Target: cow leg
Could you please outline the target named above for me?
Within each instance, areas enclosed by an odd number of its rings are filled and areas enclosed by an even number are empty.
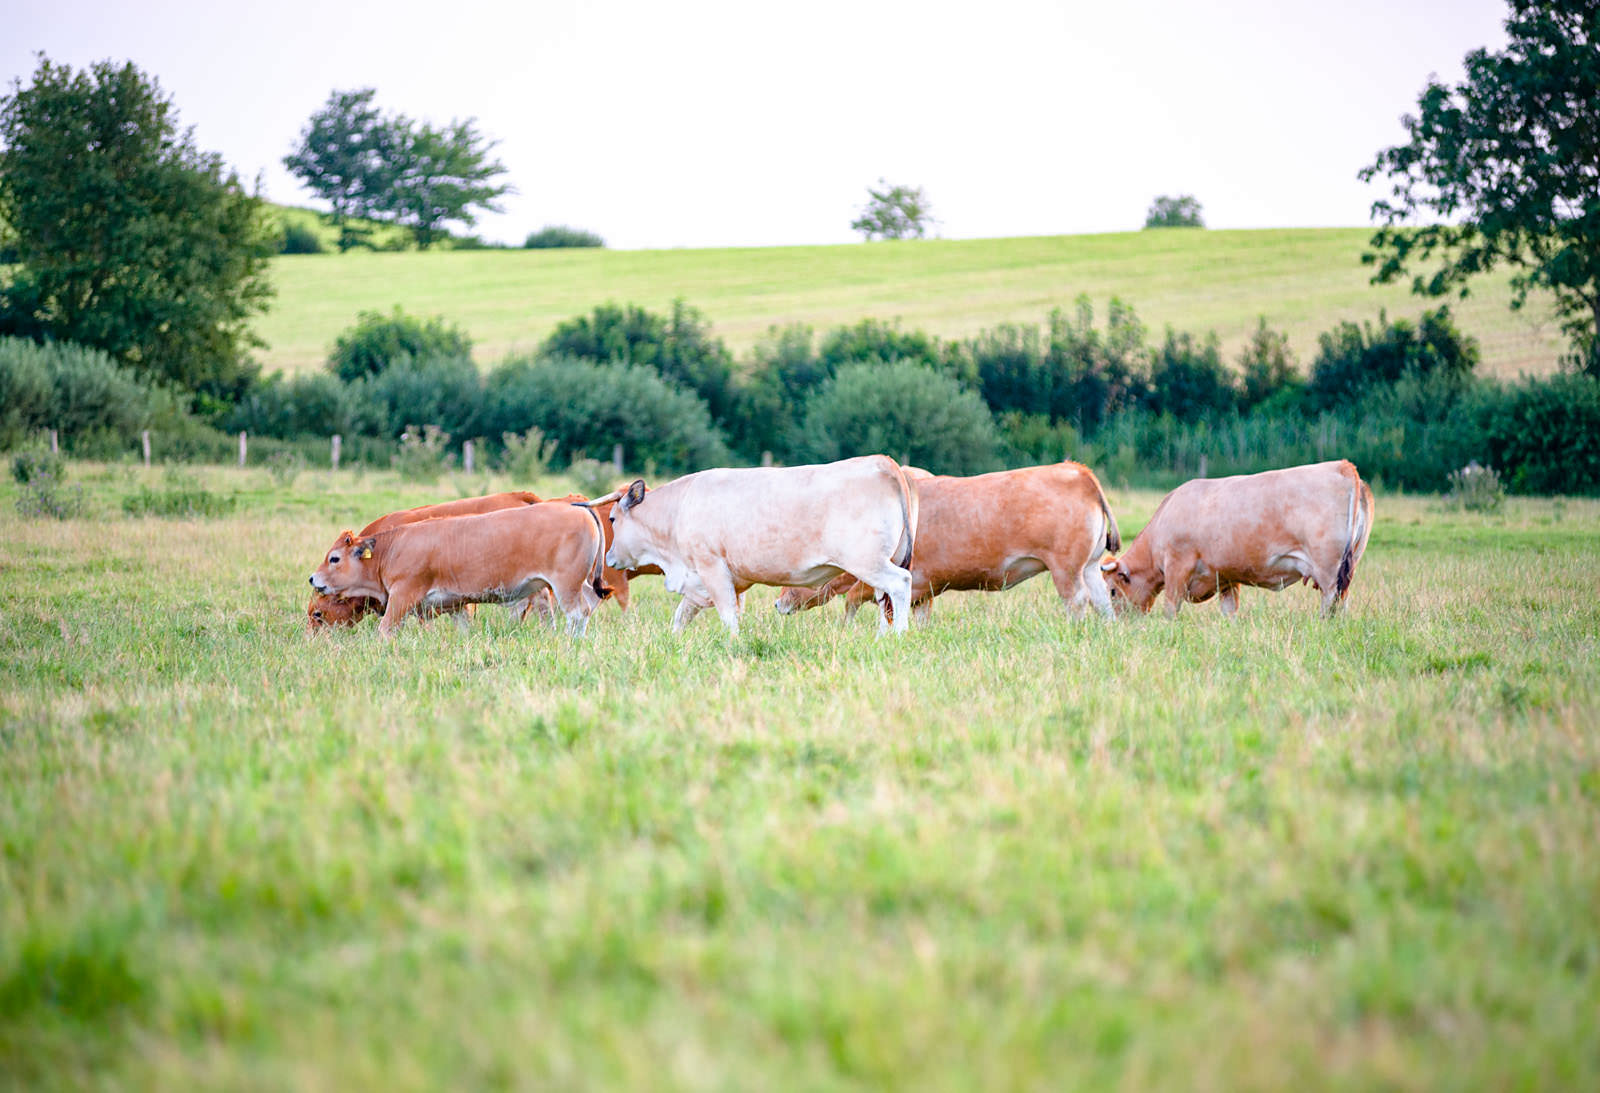
[[[1239,591],[1239,586],[1235,584],[1219,584],[1218,601],[1219,609],[1224,617],[1231,618],[1235,615],[1238,607]]]
[[[736,588],[731,574],[725,564],[719,564],[699,572],[699,577],[710,597],[712,603],[730,633],[736,637],[739,632],[739,616],[742,603],[742,595]]]
[[[1085,601],[1103,617],[1109,619],[1114,617],[1109,590],[1105,583],[1099,557],[1094,557],[1076,573],[1069,569],[1062,570],[1052,567],[1051,574],[1059,594],[1068,599],[1063,584],[1069,581],[1074,585],[1070,605],[1078,617],[1086,614]]]
[[[701,605],[695,603],[685,594],[680,598],[680,602],[674,613],[672,624],[672,633],[681,633],[702,609]]]
[[[892,630],[896,633],[905,633],[909,625],[912,578],[910,572],[885,559],[879,568],[865,573],[850,571],[855,576],[873,589],[877,599],[881,601],[886,595],[893,610]],[[888,631],[887,620],[880,618],[880,635]]]
[[[390,590],[388,602],[378,628],[379,637],[389,640],[399,628],[406,616],[421,602],[423,589],[408,587],[398,587]]]

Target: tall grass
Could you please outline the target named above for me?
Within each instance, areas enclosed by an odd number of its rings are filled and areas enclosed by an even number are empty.
[[[24,522],[0,501],[0,1073],[19,1086],[742,1088],[1170,1087],[1594,1088],[1600,1075],[1593,1034],[1600,987],[1600,613],[1590,576],[1600,560],[1600,503],[1511,499],[1492,517],[1386,495],[1346,615],[1323,622],[1308,590],[1247,594],[1232,625],[1206,605],[1168,620],[1071,621],[1044,580],[1004,594],[940,597],[930,626],[881,642],[866,621],[841,631],[837,607],[783,619],[753,590],[739,640],[705,619],[678,638],[667,633],[673,597],[646,578],[625,615],[607,606],[581,642],[483,610],[469,629],[409,627],[389,646],[367,628],[308,640],[302,628],[306,575],[335,533],[380,512],[466,491],[465,479],[429,488],[309,470],[284,489],[261,471],[202,471],[206,485],[241,498],[237,515],[196,522],[109,516],[142,472],[74,468],[107,510],[88,520]],[[1111,490],[1125,535],[1136,533],[1160,495]]]

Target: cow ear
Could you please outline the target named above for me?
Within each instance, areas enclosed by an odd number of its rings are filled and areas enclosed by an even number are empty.
[[[646,487],[643,479],[636,479],[629,486],[619,501],[618,510],[625,513],[640,503],[645,495]]]
[[[346,530],[341,534],[336,542],[336,546],[346,547],[350,546],[355,540],[354,531]]]
[[[375,545],[375,537],[368,537],[357,543],[359,556],[363,559],[370,559],[373,553],[373,549]]]

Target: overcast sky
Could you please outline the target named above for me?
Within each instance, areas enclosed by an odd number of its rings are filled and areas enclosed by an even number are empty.
[[[280,165],[306,121],[335,88],[376,87],[379,106],[436,122],[472,115],[494,139],[516,191],[477,230],[507,243],[551,222],[599,231],[614,248],[831,243],[855,239],[848,226],[876,178],[924,186],[945,238],[1119,231],[1138,228],[1154,195],[1194,193],[1212,228],[1364,225],[1375,191],[1354,178],[1379,148],[1401,140],[1400,115],[1412,108],[1428,74],[1457,79],[1467,50],[1503,44],[1504,3],[1485,0],[1281,0],[907,3],[636,0],[582,3],[379,0],[235,4],[222,0],[1,0],[0,76],[29,81],[38,51],[78,68],[98,59],[130,60],[159,79],[203,148],[218,151],[276,202],[314,204]]]

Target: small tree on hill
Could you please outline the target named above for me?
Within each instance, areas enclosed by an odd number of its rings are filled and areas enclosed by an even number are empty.
[[[861,233],[868,242],[875,238],[889,239],[922,238],[935,222],[926,196],[922,188],[899,185],[890,186],[880,177],[877,189],[868,187],[869,201],[856,220],[851,223],[851,229]]]
[[[318,197],[330,204],[331,211],[321,215],[338,230],[337,244],[341,253],[357,246],[370,245],[370,220],[379,216],[391,182],[394,132],[372,103],[376,90],[368,88],[351,91],[333,91],[323,108],[312,115],[294,151],[283,159],[284,166]]]
[[[1378,265],[1374,282],[1391,282],[1435,258],[1441,263],[1431,273],[1412,276],[1412,291],[1421,295],[1467,294],[1468,279],[1502,264],[1514,267],[1512,308],[1521,308],[1533,288],[1549,289],[1581,365],[1600,374],[1600,61],[1600,6],[1592,0],[1511,0],[1505,52],[1472,51],[1465,59],[1466,81],[1451,87],[1431,78],[1418,100],[1418,113],[1402,118],[1409,142],[1385,149],[1358,176],[1367,181],[1383,175],[1391,184],[1391,198],[1373,203],[1372,216],[1381,223],[1362,262]],[[1403,226],[1420,215],[1444,221],[1419,227]]]
[[[249,322],[272,295],[265,264],[276,243],[261,199],[246,192],[218,155],[198,150],[158,83],[130,64],[97,63],[80,73],[41,56],[31,84],[0,97],[0,222],[8,223],[19,267],[0,289],[0,331],[95,346],[143,375],[220,395],[236,392],[254,373],[245,354],[257,344]]]
[[[454,121],[442,128],[398,118],[391,122],[390,182],[380,206],[410,231],[421,250],[449,233],[443,225],[454,221],[469,227],[476,223],[475,209],[499,212],[496,199],[510,191],[510,186],[492,181],[506,171],[501,163],[489,157],[495,143],[476,131],[475,120]]]
[[[1193,195],[1182,195],[1175,197],[1163,195],[1157,197],[1149,208],[1144,225],[1146,229],[1154,228],[1185,227],[1203,228],[1202,206]]]

